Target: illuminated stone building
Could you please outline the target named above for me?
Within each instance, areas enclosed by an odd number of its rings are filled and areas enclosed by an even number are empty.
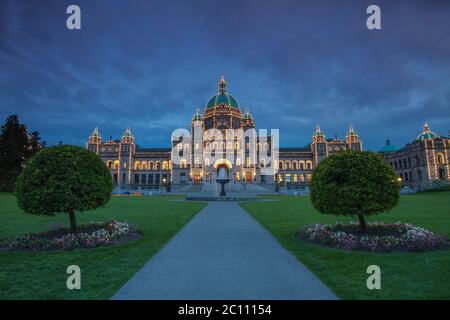
[[[318,125],[308,146],[296,148],[278,148],[278,161],[272,166],[272,170],[267,173],[265,160],[258,156],[258,150],[270,153],[273,147],[271,135],[265,138],[257,137],[255,147],[251,147],[248,141],[239,136],[220,142],[216,142],[214,136],[203,133],[216,129],[225,135],[227,129],[240,129],[241,134],[255,128],[255,122],[249,110],[242,113],[238,101],[228,93],[227,83],[223,77],[219,80],[217,93],[206,103],[203,113],[197,109],[192,119],[189,138],[176,136],[171,137],[171,148],[163,149],[141,148],[137,147],[130,128],[127,128],[120,140],[103,140],[97,127],[88,139],[87,148],[96,153],[103,159],[110,170],[115,186],[121,189],[142,190],[160,188],[163,184],[173,190],[188,190],[186,186],[199,186],[190,190],[215,190],[217,170],[219,166],[227,166],[230,180],[228,188],[239,190],[250,188],[250,185],[269,186],[277,182],[283,185],[299,187],[307,186],[311,179],[313,170],[322,159],[341,150],[362,151],[362,142],[351,125],[344,140],[340,140],[336,137],[328,140]],[[177,162],[172,159],[172,149],[177,151]],[[200,134],[195,133],[195,128],[201,128]],[[217,153],[224,156],[217,158]],[[210,159],[213,153],[215,160]],[[256,161],[249,161],[250,157]]]
[[[417,190],[427,188],[435,181],[450,181],[449,159],[450,151],[450,139],[439,135],[431,131],[429,125],[425,123],[423,130],[411,143],[406,144],[403,148],[398,149],[392,145],[388,139],[385,146],[379,152],[383,154],[385,158],[397,174],[403,185],[411,187]]]

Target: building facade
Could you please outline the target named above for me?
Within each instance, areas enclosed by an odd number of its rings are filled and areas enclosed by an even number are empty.
[[[322,159],[341,150],[362,151],[362,142],[354,129],[351,125],[343,141],[337,138],[327,139],[318,125],[312,136],[311,143],[305,147],[273,149],[275,142],[272,136],[256,137],[254,147],[241,136],[251,129],[255,129],[255,121],[248,110],[242,113],[238,101],[228,93],[227,83],[222,76],[218,84],[217,93],[206,103],[203,113],[198,109],[192,118],[189,137],[172,136],[170,149],[137,148],[131,129],[127,128],[120,140],[103,140],[97,127],[87,141],[87,148],[96,153],[104,160],[112,175],[114,186],[121,189],[142,190],[165,187],[174,191],[187,185],[198,185],[202,186],[215,185],[219,166],[227,166],[231,186],[236,186],[236,191],[244,185],[269,185],[278,184],[295,187],[304,187],[309,184],[314,169]],[[223,136],[227,135],[227,129],[236,129],[237,135],[219,143],[214,135],[208,135],[208,132],[221,132]],[[267,164],[264,159],[258,156],[258,150],[268,154],[276,152],[276,162],[271,165],[272,170],[267,170]],[[177,161],[173,160],[175,149]]]
[[[429,188],[432,183],[437,182],[450,182],[449,160],[450,150],[450,138],[441,136],[436,133],[432,132],[429,125],[425,123],[423,130],[412,142],[407,144],[403,148],[398,149],[387,140],[385,145],[379,152],[383,154],[385,158],[396,173],[403,185],[408,186],[419,191],[423,189]]]

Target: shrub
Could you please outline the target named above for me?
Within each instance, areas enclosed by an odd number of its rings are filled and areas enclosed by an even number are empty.
[[[361,231],[367,231],[365,216],[376,214],[383,212],[392,208],[398,203],[399,198],[400,184],[396,177],[395,173],[385,160],[378,155],[370,152],[358,152],[344,151],[328,157],[320,162],[313,174],[310,187],[312,204],[319,212],[327,214],[357,216],[359,220]]]
[[[24,235],[16,237],[0,239],[0,251],[28,250],[33,251],[58,250],[70,250],[80,248],[92,248],[113,243],[115,241],[124,238],[130,231],[134,231],[127,222],[122,222],[112,221],[107,223],[93,222],[80,226],[84,229],[95,227],[100,229],[92,232],[82,232],[78,234],[67,234],[51,239],[42,238],[37,235]]]
[[[387,224],[380,222],[368,223],[373,227],[380,229],[389,230],[399,234],[397,236],[389,235],[376,235],[372,236],[366,235],[361,236],[346,232],[340,230],[343,228],[350,230],[354,227],[358,227],[356,223],[352,222],[344,224],[338,222],[334,225],[318,224],[307,226],[299,232],[299,237],[319,244],[347,250],[380,251],[386,252],[398,250],[403,251],[422,251],[443,248],[447,245],[447,237],[442,234],[437,234],[419,227],[408,224],[398,222],[393,224]]]
[[[39,215],[54,215],[58,213],[67,213],[70,219],[71,233],[77,233],[75,213],[97,208],[106,204],[110,200],[112,189],[112,182],[110,173],[103,161],[94,153],[80,147],[62,145],[43,149],[27,161],[16,183],[16,195],[19,207],[28,213]]]

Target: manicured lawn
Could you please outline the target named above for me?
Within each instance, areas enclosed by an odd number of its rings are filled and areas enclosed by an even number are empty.
[[[348,221],[354,219],[321,214],[313,209],[308,197],[272,197],[278,202],[263,202],[241,203],[242,207],[252,214],[259,223],[275,236],[282,245],[291,252],[313,272],[341,298],[346,299],[450,299],[450,251],[445,250],[421,253],[399,253],[395,254],[385,253],[349,252],[304,243],[296,239],[295,235],[302,226],[314,223],[334,223],[338,221]],[[450,192],[440,192],[402,196],[399,205],[393,211],[370,218],[369,221],[402,222],[409,222],[436,232],[450,234]],[[381,290],[368,290],[366,286],[367,277],[366,268],[373,263],[381,267]]]
[[[0,299],[109,299],[148,259],[162,248],[204,205],[203,203],[169,201],[172,197],[113,197],[106,207],[94,211],[77,214],[78,223],[94,221],[104,221],[112,219],[136,224],[143,235],[141,239],[119,246],[61,252],[41,252],[37,253],[25,252],[18,253],[0,252]],[[15,197],[10,194],[0,194],[0,237],[36,232],[45,231],[50,223],[61,222],[68,223],[68,217],[64,215],[54,217],[34,216],[23,213],[16,205]],[[81,267],[81,290],[67,290],[66,285],[67,276],[66,269],[71,263]]]

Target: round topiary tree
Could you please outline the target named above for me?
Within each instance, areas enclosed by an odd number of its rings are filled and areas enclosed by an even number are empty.
[[[369,152],[358,152],[344,151],[328,157],[319,163],[313,174],[310,187],[312,204],[319,212],[327,214],[357,216],[359,221],[361,231],[365,232],[367,228],[365,220],[365,216],[381,213],[394,207],[398,203],[399,197],[400,184],[395,173],[385,160],[379,155]]]
[[[58,213],[67,213],[69,216],[71,232],[77,233],[75,213],[97,208],[106,204],[110,200],[112,189],[112,182],[110,173],[103,161],[94,153],[81,147],[62,145],[44,149],[40,151],[27,161],[17,180],[15,193],[19,207],[27,213],[39,215],[54,215]]]

